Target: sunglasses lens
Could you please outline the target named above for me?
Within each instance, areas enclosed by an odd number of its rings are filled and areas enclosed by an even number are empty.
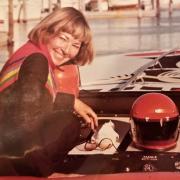
[[[85,150],[89,151],[93,151],[92,150],[96,149],[97,145],[95,141],[90,141],[92,142],[86,142],[85,144],[85,148],[84,146]]]
[[[101,140],[99,144],[99,148],[102,150],[105,150],[111,148],[112,146],[113,145],[111,140],[106,138],[105,138]]]

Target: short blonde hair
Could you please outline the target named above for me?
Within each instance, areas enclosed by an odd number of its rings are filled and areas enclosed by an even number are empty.
[[[78,55],[74,58],[74,60],[77,64],[82,65],[88,64],[92,62],[94,55],[94,51],[92,43],[92,37],[91,30],[87,22],[87,21],[82,13],[74,8],[70,7],[66,7],[64,8],[58,9],[53,12],[46,17],[33,28],[28,35],[28,37],[34,44],[39,45],[40,43],[45,44],[47,43],[50,38],[57,35],[61,32],[66,32],[71,34],[76,38],[81,40],[82,42]]]

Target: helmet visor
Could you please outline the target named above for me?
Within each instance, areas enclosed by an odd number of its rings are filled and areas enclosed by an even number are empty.
[[[151,141],[162,141],[166,140],[177,139],[178,131],[179,116],[174,118],[172,118],[168,121],[163,121],[161,122],[157,120],[155,121],[154,119],[153,121],[149,120],[148,122],[144,120],[138,120],[140,119],[133,118],[136,131],[136,136],[137,140],[141,143],[145,143]]]

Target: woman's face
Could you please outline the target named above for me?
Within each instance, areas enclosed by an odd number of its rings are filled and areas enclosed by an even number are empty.
[[[81,41],[77,39],[76,39],[70,34],[66,32],[61,32],[59,35],[49,39],[49,41],[47,45],[48,50],[55,65],[60,65],[74,58],[78,53],[80,49],[81,45]]]

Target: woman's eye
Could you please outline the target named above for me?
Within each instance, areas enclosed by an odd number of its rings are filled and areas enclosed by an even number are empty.
[[[64,41],[68,40],[64,37],[62,36],[61,36],[59,38]]]
[[[73,48],[74,47],[78,49],[80,48],[80,45],[78,44],[73,44]]]

